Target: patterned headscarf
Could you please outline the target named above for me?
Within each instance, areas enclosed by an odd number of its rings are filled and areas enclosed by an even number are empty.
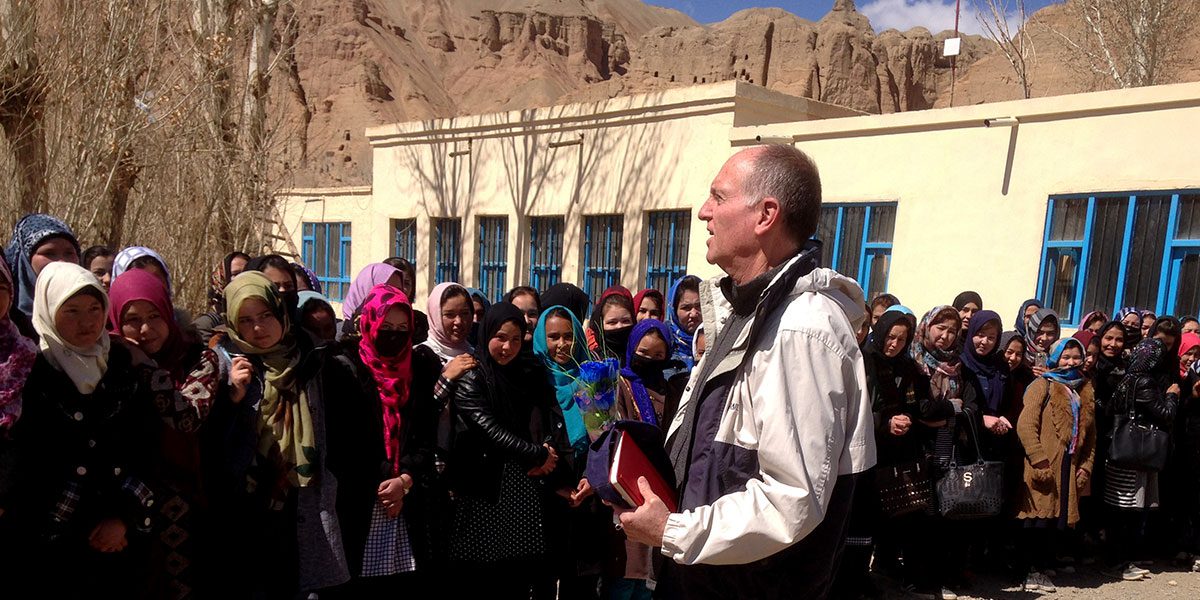
[[[388,284],[380,284],[371,289],[361,308],[359,328],[361,335],[358,346],[358,354],[375,379],[379,393],[382,409],[383,436],[388,460],[392,467],[392,476],[399,475],[402,444],[402,410],[408,402],[412,377],[412,352],[411,333],[399,353],[392,356],[383,356],[377,351],[376,344],[380,327],[392,307],[400,307],[406,313],[411,331],[413,323],[413,311],[408,299],[402,291]]]
[[[1166,345],[1161,339],[1149,338],[1142,341],[1132,350],[1129,360],[1129,364],[1126,372],[1127,376],[1134,376],[1153,375],[1159,367],[1166,355]]]
[[[106,372],[111,341],[108,334],[102,331],[94,343],[86,347],[80,347],[69,343],[59,334],[55,317],[58,310],[64,303],[81,292],[93,294],[100,302],[104,313],[108,312],[108,298],[101,283],[92,273],[75,263],[53,262],[44,267],[37,280],[33,316],[33,324],[40,336],[40,346],[43,354],[50,364],[67,375],[81,394],[92,394]]]
[[[945,350],[937,349],[929,336],[929,330],[935,323],[946,320],[961,320],[958,310],[949,305],[943,305],[931,309],[922,319],[918,326],[910,348],[911,354],[919,370],[930,379],[931,392],[935,399],[942,400],[960,397],[961,377],[960,373],[961,361],[957,345]],[[955,326],[954,331],[958,333],[959,329]]]
[[[1053,345],[1043,366],[1048,369],[1041,376],[1051,381],[1061,383],[1074,390],[1078,390],[1083,385],[1084,379],[1081,366],[1067,368],[1059,366],[1059,362],[1065,350],[1073,345],[1081,352],[1081,357],[1086,354],[1086,349],[1080,340],[1073,338],[1065,338],[1058,341]]]
[[[594,359],[586,344],[586,335],[582,325],[570,308],[560,305],[554,305],[543,311],[533,334],[533,352],[546,368],[555,389],[556,398],[563,413],[571,446],[587,443],[588,439],[582,416],[574,399],[580,364]],[[550,353],[546,337],[547,322],[550,314],[557,310],[565,311],[569,315],[574,339],[572,347],[572,364],[564,366],[554,361]]]
[[[1036,346],[1035,338],[1042,324],[1048,320],[1052,320],[1055,326],[1054,339],[1061,338],[1061,328],[1060,321],[1056,312],[1051,309],[1041,308],[1030,318],[1028,327],[1024,334],[1024,338],[1026,343],[1026,358],[1029,365],[1037,365],[1043,362],[1038,356],[1044,351]]]
[[[298,384],[296,373],[301,354],[292,332],[286,307],[274,284],[259,271],[246,271],[233,278],[224,291],[228,308],[226,323],[229,337],[241,351],[256,357],[262,362],[265,372],[262,401],[259,406],[259,433],[258,452],[262,457],[279,462],[286,472],[289,483],[294,486],[305,487],[311,484],[313,475],[312,462],[317,455],[313,422],[304,388]],[[283,336],[273,347],[262,349],[241,338],[237,330],[237,322],[242,305],[251,298],[265,303],[282,326]]]
[[[150,248],[142,246],[133,246],[122,249],[116,256],[113,265],[112,277],[114,280],[122,274],[130,269],[132,263],[137,259],[148,256],[156,260],[162,268],[165,275],[168,293],[173,293],[172,277],[167,263],[160,254]]]
[[[304,265],[294,262],[290,264],[293,268],[293,271],[297,271],[304,276],[310,290],[322,295],[323,295],[323,289],[321,283],[316,274],[316,273]]]
[[[1031,306],[1035,306],[1040,309],[1044,307],[1040,300],[1036,299],[1029,299],[1022,303],[1021,307],[1018,312],[1014,325],[1014,330],[1019,332],[1023,336],[1025,336],[1027,328],[1025,314],[1027,309]]]
[[[79,253],[79,244],[72,230],[62,221],[52,216],[43,214],[29,214],[20,219],[15,225],[12,240],[5,250],[5,257],[14,275],[14,296],[19,310],[27,316],[32,316],[33,310],[35,282],[37,278],[31,263],[31,257],[38,247],[50,237],[60,237],[69,241]]]
[[[226,254],[222,261],[212,272],[210,276],[210,284],[208,295],[210,310],[219,313],[225,312],[225,308],[223,290],[232,277],[232,263],[235,258],[243,258],[248,265],[251,257],[243,252],[237,251]]]
[[[20,334],[16,326],[8,316],[8,310],[0,312],[0,433],[10,428],[20,416],[22,408],[22,391],[37,356],[37,344]],[[15,288],[14,280],[5,260],[0,255],[0,280],[11,288]]]

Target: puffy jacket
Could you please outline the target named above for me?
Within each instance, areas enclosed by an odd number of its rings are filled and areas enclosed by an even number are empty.
[[[853,486],[851,475],[866,471],[877,462],[872,418],[862,355],[855,336],[866,316],[862,290],[855,281],[828,269],[811,269],[813,253],[806,250],[783,265],[759,297],[756,310],[726,355],[718,357],[711,349],[733,312],[720,287],[720,277],[700,286],[710,351],[694,370],[667,437],[678,436],[686,421],[690,403],[721,402],[707,485],[710,492],[703,503],[670,515],[664,532],[662,553],[681,565],[740,565],[736,572],[724,571],[740,582],[768,578],[778,582],[761,584],[786,588],[790,567],[808,560],[808,552],[786,554],[817,529],[832,511],[843,527]],[[830,545],[820,552],[831,557],[844,533],[829,530]],[[736,595],[752,597],[757,591],[743,588]],[[704,369],[705,361],[721,361],[712,369]],[[698,437],[704,429],[699,423],[693,429]],[[697,437],[692,443],[708,442]]]

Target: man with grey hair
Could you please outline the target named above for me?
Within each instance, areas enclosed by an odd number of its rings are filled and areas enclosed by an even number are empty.
[[[707,258],[728,274],[705,283],[701,291],[709,349],[693,373],[669,432],[667,445],[678,483],[679,512],[671,513],[642,480],[643,505],[620,516],[629,539],[656,547],[669,559],[657,595],[693,598],[825,598],[829,593],[847,527],[856,476],[876,464],[872,416],[856,333],[866,316],[862,290],[854,280],[818,267],[821,243],[811,240],[820,217],[821,189],[816,165],[794,146],[776,145],[744,149],[727,161],[715,179],[698,217],[708,225]]]

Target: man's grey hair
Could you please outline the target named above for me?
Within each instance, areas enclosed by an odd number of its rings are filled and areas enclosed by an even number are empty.
[[[768,196],[779,200],[785,225],[792,233],[794,240],[802,244],[816,233],[821,213],[821,186],[819,174],[816,164],[808,155],[792,145],[774,144],[761,147],[752,156],[752,170],[744,185],[744,191],[752,207]]]

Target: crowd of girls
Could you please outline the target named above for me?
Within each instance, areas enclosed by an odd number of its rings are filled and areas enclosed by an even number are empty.
[[[338,314],[311,270],[278,256],[231,252],[213,270],[207,312],[194,316],[174,305],[170,261],[148,247],[82,249],[69,226],[45,214],[20,219],[0,265],[0,564],[5,590],[34,589],[48,597],[245,598],[353,598],[426,591],[452,597],[642,599],[652,596],[654,549],[627,540],[583,475],[592,441],[574,397],[584,362],[611,357],[621,365],[615,407],[620,418],[668,428],[691,372],[705,353],[703,284],[696,276],[681,277],[669,290],[610,288],[594,299],[567,282],[542,290],[517,286],[495,304],[481,292],[453,282],[439,283],[422,304],[412,301],[417,272],[410,262],[395,257],[363,268],[347,290]],[[1167,552],[1200,553],[1200,410],[1192,400],[1200,391],[1200,323],[1125,308],[1113,318],[1093,312],[1065,339],[1058,315],[1031,299],[1020,308],[1011,329],[971,291],[918,317],[889,294],[874,298],[860,339],[877,428],[878,469],[917,464],[935,475],[953,461],[982,458],[1005,463],[1004,509],[998,518],[951,523],[931,509],[885,518],[875,486],[859,486],[837,588],[840,598],[868,595],[868,568],[897,577],[919,594],[949,599],[981,569],[1005,570],[1032,591],[1053,591],[1050,578],[1098,555],[1105,570],[1129,581],[1149,576],[1139,561]],[[1124,468],[1106,462],[1115,421],[1129,414],[1172,435],[1172,460],[1161,472]]]
[[[900,516],[886,517],[875,487],[860,493],[839,581],[844,596],[870,596],[874,591],[865,575],[867,568],[896,577],[921,597],[950,598],[974,584],[975,573],[991,571],[1010,578],[1028,592],[1056,592],[1052,578],[1088,566],[1115,580],[1140,581],[1154,574],[1144,567],[1161,557],[1174,558],[1177,567],[1200,570],[1200,406],[1200,321],[1157,315],[1143,309],[1125,308],[1112,318],[1097,310],[1086,315],[1073,335],[1064,338],[1059,316],[1034,298],[1021,305],[1008,332],[999,313],[986,309],[978,293],[963,292],[950,304],[929,310],[920,318],[887,293],[872,300],[872,326],[863,332],[863,354],[876,420],[879,471],[920,464],[937,478],[954,452],[962,465],[982,458],[1004,464],[1003,509],[998,517],[956,522],[940,516],[935,506]],[[1110,451],[1118,421],[1125,416],[1169,435],[1171,456],[1166,468],[1132,468],[1112,463]]]

